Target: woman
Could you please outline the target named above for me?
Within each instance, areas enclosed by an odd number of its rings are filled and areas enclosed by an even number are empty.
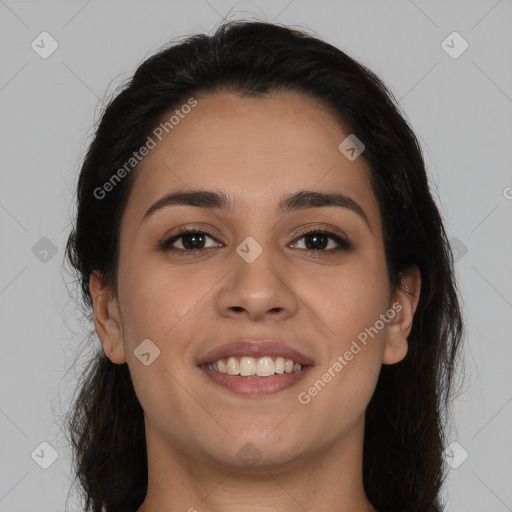
[[[86,373],[69,418],[69,429],[86,510],[155,512],[164,510],[215,511],[221,510],[430,512],[442,510],[444,427],[463,330],[450,250],[440,215],[431,195],[418,142],[380,79],[338,49],[303,32],[261,22],[233,22],[220,27],[213,36],[198,35],[172,45],[143,62],[132,79],[105,110],[81,170],[78,184],[76,225],[68,240],[67,254],[79,280],[86,306],[91,308],[102,348]]]

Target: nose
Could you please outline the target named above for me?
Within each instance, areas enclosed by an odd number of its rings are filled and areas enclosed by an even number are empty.
[[[257,258],[252,261],[243,257],[238,253],[233,253],[233,269],[227,274],[223,285],[217,294],[217,307],[220,315],[234,318],[246,318],[253,321],[263,321],[267,319],[283,320],[296,314],[298,307],[299,301],[290,278],[290,269],[284,260],[279,258],[278,254],[272,255],[270,250],[264,248]]]

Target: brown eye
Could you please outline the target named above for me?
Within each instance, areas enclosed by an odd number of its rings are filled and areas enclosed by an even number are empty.
[[[186,255],[197,255],[211,248],[222,245],[212,236],[206,232],[195,229],[185,229],[160,244],[160,248],[165,252],[172,251]],[[330,254],[339,250],[352,250],[352,244],[345,238],[336,233],[330,231],[315,229],[303,233],[291,246],[296,247],[300,240],[304,240],[304,247],[297,248],[314,253],[326,253]],[[212,245],[206,246],[208,239],[217,242]]]
[[[165,251],[180,251],[184,253],[187,252],[196,252],[203,251],[216,245],[207,247],[206,244],[208,239],[215,240],[212,236],[205,232],[197,230],[185,230],[161,243],[161,249]]]
[[[351,244],[347,239],[329,231],[315,229],[304,233],[296,240],[305,240],[305,247],[302,249],[318,252],[329,252],[343,249],[348,250],[352,248]],[[296,241],[294,245],[298,243]]]

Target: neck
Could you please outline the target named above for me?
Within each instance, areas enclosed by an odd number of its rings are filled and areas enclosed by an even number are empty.
[[[342,438],[331,446],[323,446],[312,453],[303,453],[280,464],[260,464],[249,467],[233,467],[205,457],[191,456],[190,450],[173,450],[156,431],[146,424],[146,436],[148,455],[148,490],[146,499],[137,512],[185,511],[196,512],[253,512],[265,510],[276,512],[289,512],[293,510],[321,510],[325,512],[376,512],[364,493],[362,471],[362,451],[364,419]]]

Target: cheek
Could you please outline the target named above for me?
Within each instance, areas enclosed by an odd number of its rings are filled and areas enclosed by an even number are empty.
[[[358,293],[359,285],[352,287],[347,285],[342,291],[335,289],[331,293],[337,306],[324,312],[322,318],[324,325],[330,326],[320,340],[326,346],[319,365],[309,379],[308,386],[299,390],[298,401],[305,407],[312,421],[327,422],[323,427],[332,432],[338,432],[359,420],[364,413],[375,390],[382,362],[388,322],[381,319],[381,315],[386,315],[388,300],[387,288],[377,287],[375,294]],[[329,416],[325,418],[325,411],[329,411]]]
[[[299,402],[314,409],[320,418],[321,411],[328,409],[333,412],[327,420],[338,426],[353,421],[363,414],[375,389],[382,362],[386,334],[389,321],[383,320],[381,315],[385,316],[389,306],[390,288],[384,258],[367,258],[363,257],[356,259],[322,282],[323,296],[320,295],[321,288],[315,289],[318,300],[316,311],[324,326],[329,328],[323,330],[321,342],[326,346],[320,366],[311,378],[311,385],[301,390]],[[316,285],[309,284],[310,289]]]
[[[198,308],[202,307],[202,302],[215,284],[215,280],[210,273],[194,274],[188,273],[182,269],[168,267],[161,265],[134,265],[125,273],[123,281],[120,285],[120,293],[123,298],[122,305],[124,316],[124,323],[129,326],[128,332],[129,336],[127,341],[135,342],[139,339],[150,338],[160,343],[164,341],[166,336],[173,336],[174,331],[178,331],[189,321],[186,317],[195,315]]]
[[[217,280],[205,275],[194,279],[175,268],[171,269],[146,263],[125,269],[124,280],[120,279],[119,288],[123,318],[123,328],[125,351],[132,381],[138,398],[146,414],[152,421],[161,422],[160,428],[169,430],[172,414],[183,419],[183,423],[187,424],[186,418],[200,413],[191,406],[190,394],[186,390],[190,388],[188,365],[190,361],[189,350],[195,334],[204,334],[204,328],[197,322],[204,314],[205,299]],[[150,340],[156,348],[149,344],[150,360],[153,360],[153,353],[158,354],[150,364],[145,365],[135,354],[143,340]],[[168,411],[161,404],[172,404]]]
[[[363,256],[354,258],[350,264],[339,268],[337,272],[330,275],[322,284],[323,290],[317,289],[317,296],[320,297],[319,291],[324,291],[319,303],[318,313],[326,325],[332,329],[332,335],[338,340],[335,344],[337,350],[342,349],[361,333],[375,324],[388,308],[391,290],[385,264],[384,258],[367,258]],[[309,287],[315,286],[309,283]],[[381,330],[385,330],[379,325]]]

